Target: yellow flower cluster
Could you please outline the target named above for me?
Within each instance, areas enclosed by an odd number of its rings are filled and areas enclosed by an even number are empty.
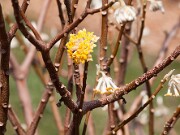
[[[68,55],[69,53],[70,58],[72,58],[74,63],[78,64],[83,63],[85,63],[85,61],[92,61],[92,55],[89,53],[93,52],[93,48],[97,46],[94,43],[100,38],[98,37],[97,36],[92,33],[94,32],[87,32],[86,29],[84,29],[77,32],[79,33],[76,34],[70,34],[70,38],[68,43],[66,44]]]

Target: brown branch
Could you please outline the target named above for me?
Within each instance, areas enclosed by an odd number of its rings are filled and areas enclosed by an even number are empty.
[[[41,50],[41,51],[46,49],[46,47],[45,43],[39,40],[36,39],[32,36],[33,35],[29,33],[23,23],[23,20],[20,13],[21,12],[19,7],[18,0],[17,1],[11,0],[14,12],[14,15],[18,26],[23,35],[39,50]]]
[[[26,17],[24,13],[20,10],[21,15],[23,20],[24,20],[26,26],[30,28],[36,38],[37,39],[41,41],[42,41],[42,39],[39,33],[38,32],[31,23]]]
[[[124,36],[131,42],[135,45],[137,45],[137,42],[133,39],[126,33],[124,33]]]
[[[72,12],[72,18],[74,18],[77,7],[79,0],[72,0],[71,10]]]
[[[176,109],[176,110],[170,119],[165,123],[164,128],[161,134],[161,135],[165,135],[169,134],[170,131],[173,127],[180,117],[180,104]]]
[[[175,49],[169,56],[156,66],[145,73],[141,76],[131,82],[127,84],[123,87],[120,87],[119,90],[115,90],[117,91],[113,93],[115,94],[112,94],[106,97],[96,100],[90,101],[84,104],[83,109],[83,114],[90,110],[94,109],[98,107],[101,107],[105,105],[115,101],[121,99],[123,95],[127,94],[138,87],[139,86],[148,80],[155,76],[159,73],[165,68],[173,62],[180,54],[180,45],[175,48]]]
[[[72,60],[68,57],[70,56],[67,57],[68,61],[68,89],[72,95],[73,92],[73,73]],[[71,113],[69,108],[67,107],[66,109],[66,113],[64,123],[64,135],[66,135],[67,131],[69,130],[70,126]]]
[[[7,36],[4,20],[4,16],[3,18],[1,3],[0,5],[0,53],[1,57],[0,61],[0,135],[4,135],[6,131],[7,113],[8,113],[9,95],[9,68],[10,50],[10,42],[8,40],[8,34]]]
[[[177,33],[179,28],[180,28],[180,18],[178,21],[167,34],[165,37],[165,38],[162,44],[162,48],[160,49],[158,58],[156,59],[158,59],[155,63],[154,65],[156,65],[161,62],[161,61],[166,54],[168,50],[168,45],[169,47],[170,43],[174,37],[175,37]]]
[[[121,28],[119,32],[118,37],[116,41],[116,43],[112,54],[111,54],[109,59],[108,60],[106,67],[106,69],[108,69],[112,63],[117,54],[119,46],[121,42],[122,37],[125,27],[126,23],[125,23],[121,25]],[[130,5],[132,1],[133,0],[129,0],[128,3],[128,5]]]
[[[27,84],[27,82],[25,78],[21,78],[21,74],[18,75],[20,75],[16,80],[16,77],[14,78],[16,82],[17,87],[20,101],[22,105],[23,111],[25,112],[23,112],[27,126],[29,126],[30,125],[33,118],[33,109],[31,100],[29,90]]]
[[[140,33],[136,47],[138,52],[139,58],[140,61],[143,69],[144,74],[146,72],[147,72],[148,69],[146,64],[145,62],[144,55],[142,51],[141,44],[142,37],[143,35],[143,31],[145,26],[146,10],[146,4],[148,3],[144,2],[143,3],[142,11],[143,11],[141,20],[141,24]],[[154,117],[153,106],[153,102],[151,102],[149,106],[149,135],[154,135]],[[145,82],[146,88],[146,89],[148,97],[150,97],[152,93],[151,94],[151,89],[150,82],[148,81]]]
[[[39,122],[43,115],[44,110],[46,106],[50,96],[51,96],[53,89],[53,84],[51,83],[50,82],[47,86],[47,87],[44,93],[43,92],[43,96],[39,105],[32,121],[28,129],[27,128],[27,132],[26,135],[34,135],[35,132]]]
[[[114,134],[125,125],[136,117],[137,117],[140,112],[143,111],[144,108],[148,106],[146,105],[149,105],[159,92],[163,87],[163,84],[168,80],[165,78],[163,79],[162,79],[160,83],[153,94],[152,94],[146,103],[140,107],[138,107],[140,108],[136,110],[131,116],[124,120],[113,129],[108,135],[113,135]]]
[[[63,37],[61,40],[61,41],[56,54],[55,58],[54,62],[55,60],[55,64],[58,63],[56,64],[60,64],[60,63],[62,59],[63,54],[65,49],[65,45],[66,43],[67,37]],[[60,65],[59,66],[60,68]]]
[[[119,45],[121,43],[121,39],[124,31],[125,25],[124,23],[121,27],[121,28],[119,32],[117,40],[113,51],[112,54],[111,54],[109,59],[107,63],[107,67],[105,68],[108,68],[112,63],[114,59],[114,58],[116,55],[118,51]]]
[[[90,114],[88,122],[88,127],[87,131],[88,129],[88,134],[91,135],[95,135],[95,131],[94,127],[95,129],[94,124],[92,114]],[[82,133],[82,135],[83,135],[83,134]]]
[[[109,105],[108,103],[108,113],[109,117],[108,115],[109,119],[109,125],[108,130],[109,128],[108,132],[110,129],[110,131],[114,128],[116,123],[115,122],[114,109],[113,111],[114,105],[114,103],[110,103]]]
[[[129,48],[130,42],[126,37],[122,37],[122,40],[121,49],[119,63],[118,62],[119,67],[118,65],[119,68],[116,79],[118,87],[119,86],[123,86],[125,82],[125,77],[127,68],[128,60]],[[131,24],[133,23],[130,23],[126,25],[124,32],[128,34],[132,33],[131,32]],[[118,102],[123,111],[122,112],[123,116],[125,112],[125,108],[124,104],[123,104],[120,102]],[[123,134],[124,135],[127,133],[124,133],[129,131],[128,126],[128,124],[125,128],[124,126],[122,130]]]
[[[84,100],[85,91],[86,87],[87,83],[86,85],[87,80],[88,66],[88,62],[85,62],[84,69],[83,77],[83,81],[82,90],[80,94],[81,94],[80,97],[80,102],[78,108],[78,109],[82,109],[83,104]]]
[[[85,135],[86,133],[86,131],[90,117],[91,113],[91,111],[89,111],[86,113],[86,117],[84,123],[82,135]],[[94,99],[95,95],[95,93],[93,93],[91,99],[92,101]]]
[[[65,118],[64,123],[64,135],[66,135],[70,127],[70,126],[71,112],[69,108],[66,108]]]
[[[10,104],[8,107],[8,118],[10,121],[13,127],[16,131],[17,134],[20,135],[25,135],[25,132],[20,123],[16,115],[11,106]]]
[[[58,132],[59,135],[62,135],[64,132],[64,128],[62,123],[62,119],[59,113],[59,111],[56,104],[54,92],[52,95],[51,93],[50,102],[52,111],[54,116],[55,122],[57,126]]]
[[[22,104],[23,106],[25,118],[27,125],[30,125],[33,118],[33,111],[31,103],[31,101],[28,88],[27,85],[26,80],[25,78],[29,70],[30,65],[33,59],[33,57],[35,61],[34,55],[36,50],[33,46],[29,49],[29,51],[23,63],[20,68],[14,67],[14,75],[19,92],[19,96]],[[38,33],[27,19],[24,17],[26,24],[33,30],[35,34],[38,39],[41,39]],[[43,5],[42,15],[41,13],[39,20],[44,20],[45,16],[44,12],[45,14],[47,10],[46,6],[44,7]],[[39,30],[41,29],[43,24],[41,23],[38,24],[38,28]],[[36,65],[34,62],[35,69],[39,69],[37,66],[37,62]],[[15,58],[11,57],[11,62],[15,61],[13,59]],[[45,83],[44,79],[43,82],[44,83]],[[37,72],[40,73],[41,73],[42,72]],[[43,77],[41,76],[40,76],[41,78]],[[46,0],[45,2],[46,5]],[[42,22],[44,21],[39,21]],[[36,70],[38,71],[40,70]],[[42,74],[38,74],[40,75]],[[50,0],[47,0],[48,1]]]
[[[71,109],[71,111],[75,113],[77,110],[77,104],[75,104],[73,100],[71,98],[71,94],[66,88],[59,80],[59,78],[57,74],[54,66],[50,58],[49,53],[50,52],[42,52],[42,56],[45,63],[47,69],[49,73],[51,79],[58,93],[62,96],[62,100],[65,104],[67,106]]]
[[[58,92],[62,97],[62,99],[66,105],[70,108],[72,112],[75,112],[77,107],[77,106],[72,100],[69,92],[65,87],[59,80],[58,76],[49,55],[49,53],[45,48],[44,43],[40,42],[32,37],[32,35],[27,31],[25,27],[22,23],[21,20],[22,20],[20,16],[19,10],[18,1],[14,1],[12,0],[13,7],[16,20],[21,31],[24,35],[26,37],[27,35],[30,42],[35,45],[37,49],[41,51],[43,59],[45,63],[47,69],[50,75],[52,81]]]
[[[128,57],[128,52],[129,52],[128,48],[130,43],[128,39],[125,37],[124,36],[123,41],[121,47],[121,51],[120,56],[121,54],[119,61],[119,69],[117,81],[118,86],[120,86],[124,85],[126,71],[128,60],[127,61]],[[131,25],[125,25],[129,27],[125,28],[125,32],[129,34],[131,31]]]
[[[74,133],[74,135],[79,135],[79,126],[82,116],[81,111],[82,113],[82,109],[81,109],[83,104],[83,100],[84,98],[83,96],[82,98],[82,93],[84,97],[84,93],[82,90],[82,86],[81,82],[80,77],[79,65],[78,65],[74,63],[73,62],[74,72],[74,77],[76,89],[76,93],[78,108],[78,112],[77,114],[73,114],[73,119],[71,123],[70,130],[68,134],[70,134]]]
[[[80,102],[80,98],[82,90],[82,87],[80,77],[79,69],[79,65],[78,65],[74,63],[73,62],[74,71],[74,75],[73,73],[76,88],[76,92],[77,102],[78,104]]]
[[[65,3],[66,7],[68,18],[69,19],[68,22],[71,23],[73,22],[73,18],[71,8],[71,0],[64,0],[64,5]]]
[[[56,1],[58,8],[59,16],[62,28],[63,29],[65,25],[65,21],[62,8],[62,4],[60,0],[56,0]]]
[[[103,66],[103,61],[104,63],[107,47],[107,41],[108,27],[108,10],[105,10],[101,12],[102,16],[102,21],[101,30],[100,45],[100,55],[99,59],[100,61],[100,65]],[[108,5],[108,0],[102,0],[102,4],[104,7],[107,3]]]
[[[168,45],[169,47],[170,43],[174,37],[175,37],[177,32],[178,32],[178,30],[180,27],[180,20],[178,20],[178,21],[172,28],[168,33],[165,38],[162,44],[162,46],[158,54],[159,54],[154,65],[155,66],[159,64],[164,58],[166,56],[168,49]],[[155,79],[156,78],[152,78],[151,80],[150,78],[150,83],[152,86],[152,84]]]
[[[35,36],[38,40],[42,40],[39,33],[42,29],[44,20],[45,20],[48,9],[50,5],[48,4],[50,4],[50,0],[45,0],[43,5],[42,7],[42,11],[38,19],[37,30],[35,29],[31,23],[25,16],[23,12],[21,12],[21,16],[22,15],[24,20],[26,24],[33,32]],[[26,56],[26,57],[23,62],[21,66],[22,71],[26,72],[25,73],[25,77],[29,71],[30,67],[30,65],[32,62],[33,61],[38,61],[42,63],[40,58],[39,60],[36,58],[34,58],[36,52],[36,48],[33,46],[31,46]],[[37,64],[33,63],[34,67],[39,75],[40,75],[41,78],[41,76],[40,72],[38,72],[40,70],[37,70],[38,69]]]
[[[14,24],[10,29],[8,33],[9,39],[11,41],[15,34],[18,28],[18,25],[16,24]],[[25,13],[27,9],[28,5],[29,7],[30,1],[31,0],[24,0],[22,6],[21,5],[21,10]]]
[[[84,19],[85,17],[86,19],[87,15],[97,13],[105,10],[112,6],[116,1],[117,0],[114,0],[112,1],[107,5],[101,8],[95,9],[87,9],[89,8],[85,9],[85,11],[79,16],[81,17],[79,17],[72,23],[67,26],[68,27],[64,29],[63,32],[59,33],[47,44],[47,48],[49,49],[52,48],[55,43],[60,40],[63,36],[67,36],[68,33],[81,23]]]
[[[39,33],[41,31],[42,27],[44,24],[47,13],[48,10],[52,1],[50,0],[45,0],[42,2],[44,2],[42,6],[42,9],[40,15],[38,19],[37,25],[38,27],[37,28]]]
[[[21,102],[24,113],[25,119],[27,125],[31,125],[30,124],[33,118],[33,108],[31,102],[31,100],[29,92],[27,85],[27,84],[23,71],[22,72],[21,68],[17,62],[16,58],[15,57],[11,51],[10,61],[12,68],[13,77],[16,83],[19,97],[20,101]]]

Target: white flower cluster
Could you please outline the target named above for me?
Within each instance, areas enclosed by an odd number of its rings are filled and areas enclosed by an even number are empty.
[[[149,0],[150,2],[149,10],[154,12],[160,10],[163,14],[165,12],[162,1],[150,0]]]
[[[115,3],[116,6],[114,6],[115,8],[114,16],[117,22],[121,24],[121,23],[128,22],[132,21],[136,19],[136,15],[135,8],[131,6],[126,5],[124,1],[122,0],[118,0],[120,1]]]
[[[114,83],[112,80],[112,78],[106,75],[103,71],[99,71],[100,74],[101,72],[102,77],[99,78],[98,83],[94,90],[93,90],[95,93],[104,94],[108,95],[114,93],[114,91],[118,89],[118,88]]]
[[[180,74],[176,74],[178,75],[172,75],[169,81],[168,86],[168,90],[166,94],[164,95],[167,96],[176,96],[176,97],[180,96]]]

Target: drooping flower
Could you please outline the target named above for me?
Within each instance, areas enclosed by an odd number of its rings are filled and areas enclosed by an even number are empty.
[[[117,8],[114,13],[114,16],[117,22],[120,23],[128,22],[132,21],[136,19],[136,15],[135,8],[131,6],[126,5],[124,1],[122,0],[120,0],[119,3],[120,4],[116,3],[118,4],[115,4],[120,6],[115,6],[115,8]]]
[[[108,95],[114,93],[114,91],[118,89],[118,87],[116,86],[112,80],[112,78],[108,76],[102,71],[99,72],[101,73],[102,77],[98,79],[98,84],[97,85],[93,91],[96,93],[100,94],[104,94]]]
[[[167,96],[176,96],[176,97],[180,96],[180,74],[176,74],[178,75],[172,75],[168,83],[168,90],[166,94],[164,95]]]
[[[160,10],[163,14],[165,12],[162,1],[160,0],[161,1],[153,0],[149,0],[150,2],[149,10],[154,12]]]
[[[68,55],[69,53],[70,58],[72,58],[73,62],[77,64],[84,63],[86,62],[84,61],[92,61],[92,57],[91,52],[93,52],[93,48],[97,46],[94,43],[100,38],[98,37],[97,36],[92,33],[94,32],[87,32],[86,29],[84,29],[77,32],[79,33],[76,34],[70,34],[70,38],[68,43],[66,44]]]

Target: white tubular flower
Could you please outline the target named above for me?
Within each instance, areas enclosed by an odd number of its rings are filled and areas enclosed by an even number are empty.
[[[149,10],[154,12],[160,10],[163,14],[165,12],[162,1],[150,0],[149,0],[150,2]]]
[[[104,94],[108,95],[114,93],[114,91],[118,89],[118,88],[114,83],[112,80],[112,78],[107,76],[104,72],[100,71],[100,73],[103,75],[101,76],[103,77],[99,78],[98,83],[95,89],[93,90],[95,93]]]
[[[121,23],[128,22],[132,21],[136,19],[136,15],[135,8],[131,6],[127,6],[123,0],[120,0],[120,7],[115,10],[114,15],[115,18],[118,23]]]
[[[163,96],[174,96],[179,97],[180,95],[180,74],[176,74],[178,75],[172,75],[169,81],[168,86],[168,90],[166,94]]]

